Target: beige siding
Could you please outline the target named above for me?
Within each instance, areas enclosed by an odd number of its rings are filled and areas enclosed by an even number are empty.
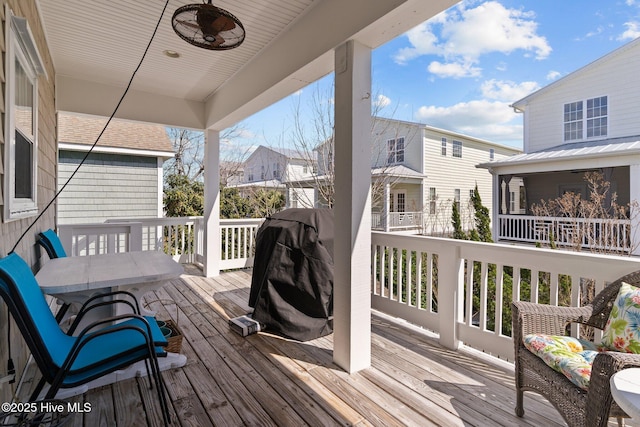
[[[92,153],[68,185],[60,195],[58,212],[60,224],[99,222],[115,218],[157,217],[159,194],[157,157],[139,157],[123,155]],[[76,168],[85,152],[61,151],[59,169],[60,179],[59,186],[63,185]]]
[[[40,212],[52,198],[56,188],[56,160],[57,156],[54,81],[55,73],[35,4],[34,0],[0,0],[0,11],[3,27],[0,33],[4,50],[4,29],[6,25],[4,14],[4,8],[7,3],[16,15],[26,17],[47,71],[48,77],[40,76],[38,82],[39,93],[38,110],[38,145],[37,196]],[[31,265],[37,268],[38,254],[35,247],[35,239],[38,232],[55,227],[55,204],[46,212],[26,235],[15,250],[22,257]],[[18,239],[33,221],[34,217],[7,222],[3,220],[0,224],[0,256],[5,256],[12,248]],[[27,350],[19,332],[12,327],[12,354],[16,367],[16,372],[21,373],[27,357]],[[0,338],[5,341],[7,335],[6,308],[5,304],[0,304]],[[12,388],[4,385],[0,390],[0,400],[4,402],[12,401]],[[7,362],[7,350],[4,344],[0,346],[0,372],[4,373]],[[2,125],[0,135],[0,152],[4,153],[4,114],[2,114]],[[2,111],[4,111],[4,92],[2,93]],[[2,87],[4,91],[4,74],[2,70],[3,83]],[[0,67],[4,70],[4,61],[1,62]],[[4,200],[0,196],[0,204]]]
[[[422,151],[421,142],[421,127],[414,123],[410,123],[380,119],[376,119],[374,123],[374,130],[372,133],[372,162],[371,164],[373,168],[385,166],[387,162],[387,140],[405,137],[405,150],[404,161],[402,164],[416,171],[421,171],[422,167],[421,156]]]
[[[469,227],[473,224],[469,208],[469,194],[476,184],[483,204],[492,212],[492,176],[487,169],[476,168],[475,165],[488,162],[490,158],[490,150],[494,149],[494,160],[500,160],[518,152],[517,150],[436,129],[427,128],[424,143],[425,150],[424,157],[426,177],[424,187],[425,212],[429,213],[429,188],[436,188],[437,202],[437,211],[435,215],[428,215],[428,233],[445,233],[451,231],[451,206],[454,199],[455,188],[460,190],[461,215],[464,227]],[[462,141],[462,158],[453,157],[452,140]],[[443,137],[447,138],[447,148],[445,157],[441,153],[441,141]]]

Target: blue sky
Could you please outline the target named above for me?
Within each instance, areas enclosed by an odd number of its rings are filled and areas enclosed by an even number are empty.
[[[522,116],[513,112],[509,105],[518,100],[627,43],[640,35],[640,0],[508,0],[490,1],[466,0],[373,51],[372,56],[372,80],[378,114],[385,117],[418,122],[454,131],[506,145],[522,148]],[[291,144],[293,117],[296,109],[311,122],[310,104],[319,98],[331,102],[333,76],[328,76],[245,120],[242,144],[256,145],[287,146]]]

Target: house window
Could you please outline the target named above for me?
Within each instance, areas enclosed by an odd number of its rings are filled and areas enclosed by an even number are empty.
[[[308,167],[309,166],[305,165],[303,167],[303,174],[305,174],[305,176],[308,172]]]
[[[608,116],[608,101],[607,96],[586,99],[586,114],[584,114],[584,102],[580,101],[569,103],[564,105],[564,141],[580,140],[584,139],[584,129],[586,128],[586,138],[605,136],[607,135]]]
[[[472,189],[470,190],[469,191],[469,200],[472,200],[474,196],[474,190]]]
[[[436,211],[436,188],[430,186],[429,191],[429,212],[431,215],[435,215]]]
[[[261,165],[261,178],[259,179],[264,180],[265,180],[265,169],[264,165]]]
[[[587,100],[587,137],[607,136],[607,115],[608,111],[607,104],[607,97],[604,96]]]
[[[279,165],[278,163],[274,163],[273,166],[273,173],[272,171],[273,178],[278,179],[280,179],[280,172]]]
[[[405,212],[405,204],[406,194],[404,193],[397,193],[397,197],[396,210],[398,212]]]
[[[387,163],[390,164],[404,163],[404,137],[400,137],[395,139],[391,139],[387,141],[388,154],[388,158]]]
[[[509,212],[511,213],[515,212],[516,208],[516,201],[515,203],[516,197],[516,193],[512,191],[511,193],[510,191],[510,203]]]
[[[460,189],[454,189],[454,203],[456,203],[459,211],[460,209]]]
[[[581,100],[577,102],[569,103],[564,105],[564,140],[566,141],[583,139],[583,104]]]
[[[445,137],[441,138],[441,154],[442,156],[446,156],[447,152],[447,138],[443,138]]]
[[[290,208],[297,208],[298,206],[298,195],[295,191],[295,190],[291,192]]]
[[[492,148],[490,148],[489,153],[489,160],[492,161],[495,159],[495,150]]]
[[[252,182],[254,181],[254,177],[253,170],[252,168],[248,168],[247,173],[247,182]]]
[[[34,216],[38,213],[37,200],[37,158],[38,146],[37,123],[38,101],[38,74],[44,74],[44,68],[25,18],[10,16],[5,67],[6,71],[5,98],[5,134],[9,138],[5,145],[4,162],[5,185],[4,190],[5,220]]]
[[[456,140],[452,141],[452,156],[455,157],[462,158],[462,142],[460,141],[454,141]]]

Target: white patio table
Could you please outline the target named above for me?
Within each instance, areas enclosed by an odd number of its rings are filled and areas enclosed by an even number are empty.
[[[184,272],[183,267],[166,254],[154,251],[142,251],[49,259],[35,277],[44,293],[55,297],[69,304],[79,306],[92,296],[99,293],[114,290],[123,290],[131,292],[139,300],[145,293],[163,286],[170,280],[177,278]],[[146,369],[143,362],[139,362],[123,370],[116,372],[74,389],[63,389],[58,393],[57,398],[64,398],[83,393],[89,389],[104,385],[135,376],[146,375]],[[167,353],[167,357],[158,358],[161,370],[184,366],[186,362],[186,356],[178,353]],[[96,316],[108,316],[116,313],[102,311]],[[155,314],[145,310],[145,315]],[[88,324],[96,318],[86,320]]]
[[[628,368],[620,371],[611,376],[610,380],[611,392],[612,396],[618,405],[630,416],[635,420],[640,420],[640,368]]]

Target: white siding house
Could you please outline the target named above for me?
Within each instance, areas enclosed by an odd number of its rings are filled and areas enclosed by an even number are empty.
[[[260,146],[255,149],[242,166],[243,172],[242,178],[237,182],[230,182],[228,187],[237,187],[245,197],[257,189],[276,190],[285,195],[287,207],[312,207],[314,203],[314,194],[313,189],[306,181],[313,176],[313,168],[309,165],[309,161],[296,150]]]
[[[375,123],[372,167],[381,172],[385,179],[383,195],[373,209],[379,209],[382,217],[389,217],[389,224],[386,229],[399,227],[409,213],[419,218],[423,234],[436,235],[451,233],[451,209],[454,201],[459,202],[464,228],[472,226],[472,217],[469,209],[470,197],[476,185],[484,205],[490,208],[492,204],[491,175],[475,167],[476,163],[503,159],[520,152],[520,150],[462,134],[422,124],[377,118]],[[403,155],[398,159],[398,140],[403,141]],[[396,172],[397,167],[407,168],[402,175]]]
[[[469,206],[470,196],[477,183],[483,204],[490,209],[492,205],[492,178],[490,174],[475,167],[477,163],[502,159],[521,152],[520,150],[461,134],[417,123],[375,117],[371,143],[372,193],[372,228],[385,230],[418,229],[424,234],[442,235],[451,233],[451,211],[454,200],[458,201],[462,212],[463,226],[469,229],[473,220]],[[332,163],[329,159],[333,151],[328,142],[317,148],[319,172],[323,175],[330,174]]]
[[[640,201],[640,108],[640,82],[637,77],[640,64],[640,39],[637,39],[514,103],[512,107],[524,114],[524,153],[505,160],[479,165],[490,170],[494,177],[494,225],[494,239],[504,241],[535,242],[548,240],[551,235],[560,244],[568,244],[577,226],[559,218],[536,220],[531,209],[532,205],[557,198],[568,192],[590,198],[584,173],[591,171],[599,171],[611,185],[611,191],[616,193],[619,206]],[[628,252],[632,247],[639,247],[628,240],[635,234],[625,227],[631,224],[625,223],[610,231],[619,237],[616,250]],[[585,241],[581,246],[593,246]]]
[[[126,218],[163,217],[163,162],[174,155],[173,148],[164,126],[113,120],[88,158],[58,198],[58,224],[102,222],[108,219]],[[59,123],[59,166],[58,187],[62,187],[80,163],[104,126],[106,119],[87,116],[72,115],[60,113],[58,117]]]

